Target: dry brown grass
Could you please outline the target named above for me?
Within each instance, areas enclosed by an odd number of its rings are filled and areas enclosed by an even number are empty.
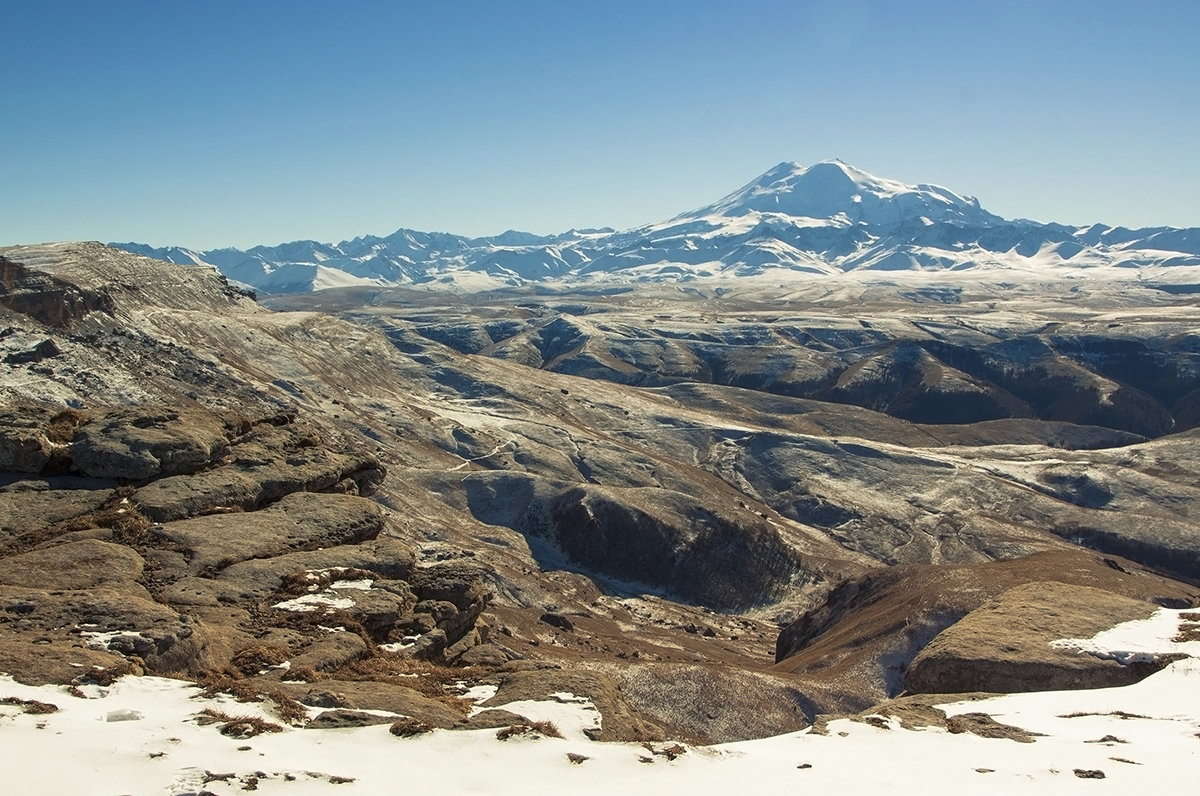
[[[260,689],[253,682],[234,677],[224,673],[208,673],[196,683],[203,689],[198,696],[210,698],[222,693],[230,694],[239,702],[257,702],[262,701],[263,695]]]
[[[5,697],[0,699],[0,705],[8,705],[20,707],[23,713],[34,715],[42,715],[58,712],[59,708],[54,704],[42,702],[37,700],[26,700],[15,697]]]
[[[469,705],[461,699],[448,693],[446,689],[461,681],[477,680],[491,672],[477,667],[451,668],[405,657],[399,653],[380,652],[371,657],[353,661],[332,674],[332,679],[385,682],[410,688],[426,696],[434,698],[463,712],[469,711]]]
[[[1172,640],[1177,643],[1184,643],[1194,641],[1200,641],[1200,623],[1196,622],[1182,622],[1179,627],[1178,633],[1174,636]],[[1192,615],[1199,617],[1200,615]]]
[[[64,445],[73,441],[76,431],[88,418],[87,412],[71,409],[66,409],[53,416],[50,420],[46,430],[46,435],[50,442]]]
[[[535,737],[544,737],[563,738],[561,732],[553,722],[543,720],[511,725],[500,729],[496,734],[497,739],[503,741],[511,738],[528,736]]]
[[[391,725],[389,732],[395,736],[405,738],[427,733],[433,730],[433,726],[419,719],[407,717],[398,720]]]
[[[140,665],[141,661],[133,656],[129,659],[121,661],[107,668],[95,667],[80,675],[72,683],[76,685],[85,684],[93,684],[105,687],[110,686],[119,678],[126,675],[140,675],[144,672]]]
[[[651,743],[647,742],[641,745],[653,754],[652,755],[666,757],[668,761],[672,761],[687,753],[687,748],[678,743],[667,745],[657,750]]]
[[[283,731],[282,726],[256,716],[245,715],[233,716],[212,708],[205,708],[196,720],[201,724],[207,724],[216,723],[221,725],[219,731],[224,735],[237,738],[250,738],[263,733]]]
[[[334,609],[332,610],[307,612],[273,611],[269,618],[270,626],[298,630],[308,635],[323,636],[326,632],[321,627],[343,627],[348,632],[358,635],[373,649],[377,642],[360,622],[344,610]]]
[[[311,667],[302,665],[290,667],[287,672],[285,679],[310,683],[325,679],[326,675],[316,670]]]
[[[271,712],[282,721],[293,726],[306,724],[309,719],[308,709],[297,700],[278,690],[272,690],[266,693],[271,702]]]
[[[290,658],[290,651],[283,647],[271,645],[256,644],[238,650],[231,658],[231,665],[244,675],[249,676],[257,674],[265,668],[281,664]]]

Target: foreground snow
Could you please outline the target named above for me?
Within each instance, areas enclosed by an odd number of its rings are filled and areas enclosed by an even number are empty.
[[[0,705],[0,762],[7,779],[26,793],[236,794],[250,790],[291,795],[414,792],[510,794],[551,793],[738,793],[750,785],[763,792],[818,788],[887,788],[894,793],[930,792],[1119,793],[1151,786],[1166,793],[1192,791],[1200,764],[1200,660],[1189,656],[1134,686],[1101,690],[1020,694],[941,706],[949,715],[983,711],[1001,722],[1044,735],[1031,743],[950,733],[940,729],[904,730],[894,719],[870,724],[842,719],[829,723],[827,736],[806,732],[708,748],[591,742],[583,732],[602,720],[587,701],[563,693],[548,701],[493,705],[489,688],[474,688],[468,695],[491,707],[506,707],[533,720],[555,721],[564,738],[520,737],[499,741],[495,730],[439,731],[403,740],[388,733],[388,725],[332,730],[291,729],[244,740],[222,736],[215,725],[199,726],[195,716],[207,706],[237,715],[262,714],[256,705],[196,697],[196,688],[164,678],[125,678],[110,688],[87,687],[84,699],[56,687],[26,687],[7,678],[0,680],[0,697],[55,703],[59,712],[31,715],[15,705]],[[1063,641],[1084,653],[1128,658],[1137,653],[1200,655],[1200,641],[1174,642],[1184,613],[1163,609],[1150,620],[1124,624],[1093,639]]]

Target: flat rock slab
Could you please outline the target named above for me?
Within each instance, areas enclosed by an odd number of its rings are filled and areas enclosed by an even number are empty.
[[[209,466],[229,451],[229,432],[222,420],[208,411],[176,407],[168,409],[131,408],[108,410],[97,414],[80,427],[71,446],[72,469],[89,476],[126,479],[136,481],[164,475],[195,472]]]
[[[385,519],[382,509],[370,500],[344,495],[297,493],[285,497],[275,504],[251,515],[238,513],[205,516],[165,524],[151,529],[155,537],[179,545],[187,559],[188,572],[192,574],[209,573],[249,559],[266,558],[300,550],[332,547],[360,542],[375,538],[384,529]]]
[[[1088,638],[1121,622],[1148,618],[1156,610],[1156,605],[1091,587],[1047,581],[1030,583],[1012,589],[971,612],[939,634],[913,660],[904,679],[905,690],[914,693],[952,693],[976,691],[1004,693],[1119,686],[1136,682],[1162,667],[1151,664],[1124,664],[1050,644],[1057,639]]]
[[[200,515],[219,507],[253,510],[292,492],[347,492],[353,494],[369,494],[377,483],[383,480],[385,472],[377,460],[365,454],[339,453],[314,443],[312,433],[303,426],[264,426],[255,429],[252,439],[237,442],[223,464],[201,472],[162,478],[140,488],[136,496],[139,509],[151,521],[164,522]]]
[[[36,550],[0,559],[0,584],[32,587],[49,590],[64,589],[85,589],[105,584],[135,581],[142,574],[144,562],[141,556],[129,547],[93,539],[85,539]]]
[[[185,577],[164,589],[164,600],[173,605],[215,605],[246,601],[260,601],[274,596],[281,587],[284,578],[299,572],[328,570],[340,567],[366,570],[389,580],[406,580],[415,568],[415,556],[408,545],[394,538],[380,537],[358,544],[337,546],[323,549],[288,553],[270,558],[257,558],[230,565],[214,578]]]
[[[335,707],[353,710],[381,710],[401,715],[417,717],[437,727],[446,728],[454,726],[464,718],[463,712],[444,701],[426,696],[411,688],[391,683],[381,682],[328,679],[308,684],[285,682],[279,684],[278,689],[306,704],[322,707]]]
[[[11,535],[35,534],[39,531],[52,525],[96,512],[104,505],[111,495],[111,488],[94,489],[51,489],[10,487],[0,492],[0,543],[7,543]]]

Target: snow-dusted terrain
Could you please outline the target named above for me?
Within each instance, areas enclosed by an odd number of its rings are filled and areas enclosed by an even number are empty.
[[[1097,277],[1191,285],[1200,279],[1200,229],[1151,228],[1134,230],[1097,224],[1081,227],[1003,219],[984,210],[977,200],[931,184],[910,185],[874,176],[836,159],[806,167],[783,162],[742,188],[712,204],[665,221],[626,230],[574,230],[547,237],[512,231],[483,239],[402,229],[386,237],[366,236],[335,244],[300,241],[254,248],[195,251],[175,246],[157,248],[135,243],[112,244],[122,249],[181,264],[213,265],[225,275],[265,293],[291,293],[357,285],[392,286],[410,285],[470,291],[536,284],[549,287],[692,281],[721,281],[733,277],[766,276],[778,283],[849,274],[878,279],[901,271],[932,274],[943,280],[977,273],[991,279]]]
[[[732,793],[749,783],[766,792],[838,788],[862,793],[885,787],[893,793],[1122,793],[1152,787],[1169,794],[1191,791],[1200,759],[1200,662],[1200,640],[1182,641],[1181,628],[1195,628],[1180,611],[1162,609],[1150,619],[1122,624],[1091,639],[1061,641],[1085,653],[1127,658],[1174,654],[1181,658],[1138,684],[1121,688],[1018,694],[940,704],[947,716],[984,713],[1001,724],[1029,732],[1033,738],[987,737],[930,727],[906,729],[892,716],[831,720],[822,732],[810,731],[712,747],[594,742],[584,732],[604,721],[589,701],[564,693],[546,701],[491,705],[492,690],[482,687],[465,694],[480,706],[508,708],[535,721],[553,721],[564,737],[552,738],[530,733],[500,741],[496,730],[436,731],[406,739],[391,735],[386,724],[358,728],[313,730],[290,727],[249,738],[228,737],[196,720],[204,708],[272,719],[255,704],[238,704],[228,697],[200,698],[198,688],[172,679],[126,677],[107,688],[92,686],[73,696],[60,686],[28,687],[5,677],[0,689],[0,761],[8,781],[31,793],[235,794],[247,790],[285,794],[417,792],[512,794],[547,793]],[[21,699],[56,705],[56,712],[26,713]]]

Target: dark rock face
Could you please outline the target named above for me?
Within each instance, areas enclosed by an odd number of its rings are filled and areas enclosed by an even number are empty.
[[[716,608],[736,610],[769,601],[781,593],[784,585],[803,571],[799,559],[761,518],[746,512],[735,519],[727,510],[660,489],[620,493],[582,486],[561,495],[551,509],[550,518],[555,538],[567,556],[584,567],[615,577],[654,585],[689,600]]]
[[[50,275],[33,270],[0,254],[0,305],[14,311],[34,318],[48,326],[65,329],[94,311],[111,312],[114,307],[113,299],[101,292],[94,292],[57,279]]]

